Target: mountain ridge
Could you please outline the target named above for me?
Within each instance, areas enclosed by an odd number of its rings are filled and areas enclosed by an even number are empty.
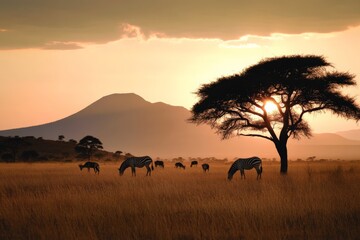
[[[106,95],[79,111],[67,117],[50,123],[29,127],[0,131],[0,136],[33,136],[56,140],[59,135],[63,135],[68,139],[72,138],[78,140],[87,135],[92,135],[102,140],[105,149],[113,151],[119,150],[131,153],[135,155],[151,155],[155,157],[177,157],[181,156],[196,157],[234,157],[259,155],[270,158],[278,156],[272,142],[261,139],[245,137],[239,137],[223,140],[207,125],[198,125],[187,122],[191,115],[190,111],[180,106],[174,106],[161,102],[152,103],[133,93],[117,94]],[[304,139],[299,142],[292,139],[289,143],[289,156],[293,158],[316,155],[320,157],[331,157],[338,158],[345,155],[334,151],[332,155],[320,153],[315,146],[319,145],[318,149],[328,146],[346,146],[347,155],[356,151],[356,147],[360,145],[360,141],[347,139],[335,134],[316,134],[310,139]]]
[[[355,140],[360,140],[360,129],[352,129],[352,130],[336,132],[336,134],[337,134],[348,139]]]

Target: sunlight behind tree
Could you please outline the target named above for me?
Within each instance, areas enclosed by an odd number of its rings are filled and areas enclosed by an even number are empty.
[[[308,55],[294,55],[265,59],[237,74],[220,78],[214,82],[202,85],[196,94],[201,98],[192,108],[191,122],[199,124],[205,123],[216,129],[223,138],[228,138],[235,135],[240,136],[260,137],[272,141],[280,157],[280,173],[287,173],[288,165],[288,155],[287,144],[290,137],[298,139],[303,136],[311,137],[312,129],[303,116],[317,112],[329,112],[348,119],[360,120],[360,107],[356,102],[355,98],[344,94],[339,90],[343,87],[356,85],[355,76],[349,73],[336,71],[330,63],[322,56]]]
[[[272,102],[270,101],[266,101],[264,106],[265,110],[268,114],[270,114],[276,111],[277,110],[277,106]]]

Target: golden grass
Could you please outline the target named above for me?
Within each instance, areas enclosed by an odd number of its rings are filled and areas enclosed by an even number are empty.
[[[129,168],[121,178],[117,170],[119,164],[107,163],[101,165],[101,175],[96,175],[92,172],[80,171],[76,163],[0,164],[0,239],[184,239],[355,239],[360,237],[360,162],[290,163],[288,176],[280,176],[278,163],[264,163],[263,179],[256,182],[256,170],[246,171],[247,180],[241,180],[238,172],[230,183],[226,178],[229,165],[220,163],[210,165],[210,172],[204,174],[200,166],[184,170],[176,169],[169,163],[165,163],[165,169],[156,169],[151,177],[145,177],[146,169],[137,169],[137,177],[132,177]]]

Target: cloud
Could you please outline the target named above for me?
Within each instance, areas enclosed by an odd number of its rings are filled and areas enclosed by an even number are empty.
[[[224,41],[221,45],[220,43],[220,47],[227,48],[238,48],[242,49],[251,48],[258,48],[261,46],[255,43],[250,42],[246,42],[239,40],[230,40],[228,41]]]
[[[58,42],[54,41],[56,42],[47,43],[42,49],[53,50],[71,50],[84,48],[82,46],[77,43],[69,42]]]
[[[241,37],[237,40],[232,40],[222,41],[219,47],[228,48],[250,48],[269,47],[269,46],[279,42],[293,41],[297,40],[298,41],[304,40],[315,41],[320,40],[325,41],[323,40],[328,40],[335,37],[337,33],[333,32],[334,33],[309,33],[293,34],[273,33],[268,36],[246,35]]]
[[[69,42],[104,43],[119,39],[125,36],[129,37],[140,33],[146,37],[152,36],[176,38],[214,38],[226,40],[236,40],[242,36],[249,35],[267,36],[275,32],[290,34],[296,34],[308,32],[324,33],[344,30],[351,26],[360,26],[360,0],[316,0],[291,1],[279,0],[259,0],[255,1],[243,0],[173,0],[169,1],[161,0],[146,1],[142,0],[101,0],[64,0],[60,1],[38,0],[29,1],[25,0],[0,0],[0,49],[33,48],[43,48],[54,42]]]

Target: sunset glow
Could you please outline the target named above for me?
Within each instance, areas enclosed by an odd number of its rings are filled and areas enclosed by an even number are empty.
[[[272,103],[274,102],[268,101],[266,102],[264,107],[266,111],[269,115],[270,112],[270,114],[276,111],[277,111],[277,107],[276,104]]]
[[[312,54],[323,55],[340,71],[347,71],[360,77],[360,62],[356,60],[360,54],[360,27],[353,12],[358,6],[358,2],[344,4],[340,12],[338,7],[329,6],[313,16],[311,21],[304,20],[300,12],[304,10],[300,4],[288,3],[279,7],[264,1],[267,11],[275,14],[267,17],[280,24],[269,24],[261,18],[251,18],[255,25],[249,29],[247,20],[258,12],[258,6],[254,3],[245,4],[232,2],[228,4],[213,3],[204,9],[203,5],[196,2],[189,9],[184,2],[175,1],[171,4],[160,2],[173,12],[186,12],[192,23],[177,19],[178,14],[165,15],[149,3],[144,3],[145,7],[135,13],[132,2],[127,3],[132,11],[126,11],[126,5],[107,1],[102,4],[90,4],[86,6],[87,12],[78,4],[66,11],[58,12],[55,6],[39,2],[39,10],[26,4],[20,9],[14,4],[4,5],[0,10],[0,60],[2,67],[0,97],[0,107],[2,114],[0,121],[0,130],[42,124],[69,116],[104,96],[114,93],[134,92],[151,102],[162,102],[190,109],[196,101],[195,91],[203,84],[210,83],[220,77],[238,73],[265,58],[293,54]],[[313,122],[314,130],[318,132],[336,132],[360,127],[354,122],[335,118],[325,126],[323,120],[329,118],[326,114],[317,116]],[[49,26],[43,27],[43,22],[36,17],[23,20],[22,8],[29,9],[28,16],[47,16]],[[332,12],[344,17],[344,21],[337,22],[327,16]],[[282,10],[291,12],[293,16],[290,21],[277,13]],[[351,95],[359,96],[359,87],[343,89]],[[153,9],[147,13],[158,14],[155,22],[148,14],[141,14],[142,9]],[[241,5],[242,15],[228,10],[235,8],[230,4]],[[220,9],[229,11],[226,19],[215,14]],[[238,29],[232,22],[245,23]],[[22,24],[12,22],[17,15]],[[94,9],[101,12],[95,16],[91,14]],[[227,24],[216,27],[213,22]],[[125,20],[117,19],[120,12]],[[81,14],[75,14],[76,9],[81,9]],[[317,18],[318,24],[314,24]]]
[[[358,239],[360,235],[360,61],[360,0],[309,0],[295,1],[265,0],[167,0],[95,0],[91,1],[77,0],[0,0],[0,239],[284,239]]]

